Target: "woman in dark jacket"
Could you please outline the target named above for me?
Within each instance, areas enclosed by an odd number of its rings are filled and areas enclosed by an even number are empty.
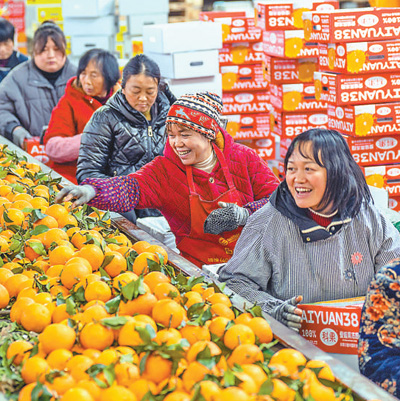
[[[175,98],[168,89],[160,90],[160,83],[161,75],[158,65],[146,56],[141,54],[131,59],[123,70],[122,87],[106,104],[95,112],[86,126],[82,136],[77,168],[77,180],[80,184],[87,177],[100,178],[125,175],[133,173],[162,153],[165,145],[165,122],[168,111]],[[160,216],[159,212],[147,209],[136,212],[137,217]],[[135,221],[134,213],[128,212],[132,215],[124,215],[131,220]]]

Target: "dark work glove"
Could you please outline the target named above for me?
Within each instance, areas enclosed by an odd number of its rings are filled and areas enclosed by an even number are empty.
[[[240,226],[244,226],[245,225],[250,214],[248,210],[233,203],[218,202],[220,209],[213,210],[206,219],[204,223],[204,232],[211,234],[219,234],[223,232],[230,231],[234,230]]]
[[[19,126],[15,128],[12,133],[12,141],[13,143],[21,148],[23,148],[25,138],[26,139],[32,137],[30,133],[24,128],[21,126]]]
[[[275,307],[270,313],[274,318],[278,320],[282,323],[289,327],[298,332],[301,326],[302,317],[302,310],[295,306],[302,301],[303,297],[302,296],[298,296],[290,299],[286,301],[282,304]]]
[[[59,203],[75,199],[72,206],[75,207],[80,206],[88,202],[96,196],[96,192],[94,187],[90,185],[72,185],[64,188],[59,192],[55,198],[55,203]]]

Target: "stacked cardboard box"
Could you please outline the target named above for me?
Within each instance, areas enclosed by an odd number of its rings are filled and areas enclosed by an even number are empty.
[[[25,2],[21,0],[0,0],[0,17],[4,18],[8,20],[14,25],[16,33],[15,38],[15,44],[19,51],[24,54],[27,54],[27,42],[25,28]]]
[[[320,55],[319,60],[320,71],[314,74],[316,90],[321,99],[328,102],[328,126],[339,131],[346,136],[354,158],[360,166],[367,167],[365,171],[368,184],[387,189],[390,195],[390,207],[400,210],[400,177],[396,172],[400,158],[400,129],[398,112],[400,112],[400,43],[397,39],[399,32],[400,9],[385,9],[369,8],[351,10],[338,10],[330,12],[315,12],[305,14],[305,34],[319,42]]]

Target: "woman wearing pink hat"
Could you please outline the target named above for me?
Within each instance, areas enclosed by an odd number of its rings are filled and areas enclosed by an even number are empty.
[[[171,107],[166,118],[168,139],[164,151],[164,156],[159,156],[136,172],[127,176],[104,179],[87,178],[80,186],[65,187],[57,196],[56,201],[75,199],[76,206],[86,203],[101,209],[124,212],[134,209],[149,208],[158,208],[167,220],[176,238],[177,247],[185,257],[197,265],[217,263],[223,263],[230,259],[235,245],[248,216],[268,202],[269,197],[279,183],[265,162],[251,149],[234,142],[231,136],[221,127],[220,116],[222,105],[220,98],[214,94],[206,92],[181,96]]]

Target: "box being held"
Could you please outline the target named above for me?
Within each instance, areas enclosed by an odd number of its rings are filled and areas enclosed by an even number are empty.
[[[36,136],[25,139],[24,143],[25,151],[29,154],[37,159],[42,163],[47,164],[49,164],[50,160],[45,151],[45,145],[41,144],[40,143],[40,137]]]

